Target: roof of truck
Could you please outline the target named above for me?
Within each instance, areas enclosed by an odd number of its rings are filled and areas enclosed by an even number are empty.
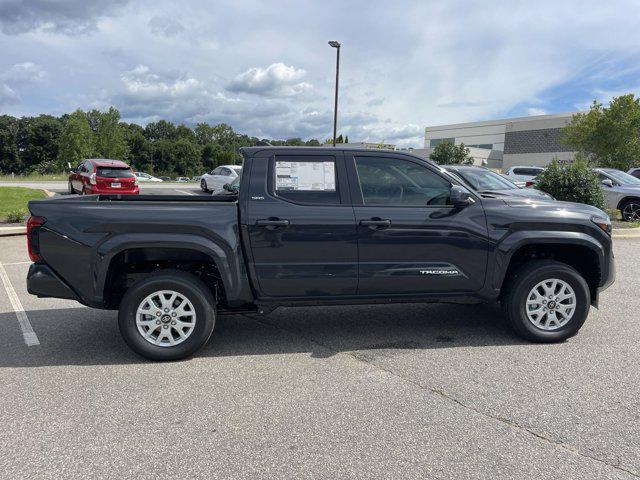
[[[418,156],[407,151],[403,151],[379,149],[363,148],[343,147],[339,145],[335,147],[330,147],[288,146],[266,146],[244,147],[240,148],[241,154],[253,157],[258,153],[264,151],[285,151],[289,154],[300,153],[308,154],[327,155],[336,151],[353,153],[368,153],[366,154],[378,153],[381,155],[391,155],[406,156],[414,158],[432,165],[437,165],[432,161]]]

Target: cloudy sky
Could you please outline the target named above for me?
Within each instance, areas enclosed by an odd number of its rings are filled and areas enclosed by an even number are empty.
[[[329,138],[331,130],[336,52],[326,42],[334,39],[342,42],[339,130],[352,140],[384,141],[405,146],[422,146],[424,126],[505,117],[572,111],[587,107],[594,98],[604,101],[623,93],[640,93],[640,0],[617,1],[559,0],[516,1],[406,1],[131,0],[0,0],[0,112],[14,115],[59,114],[74,110],[117,106],[125,120],[144,123],[162,118],[191,125],[201,121],[230,123],[237,131],[266,138]]]

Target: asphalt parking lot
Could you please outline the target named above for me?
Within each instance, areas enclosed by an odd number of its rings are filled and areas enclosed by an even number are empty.
[[[71,301],[33,298],[26,293],[25,278],[29,266],[23,237],[0,238],[0,478],[11,478],[504,478],[636,478],[640,476],[640,278],[640,240],[616,240],[618,280],[602,297],[600,310],[593,309],[580,335],[560,345],[524,344],[507,329],[496,306],[421,305],[280,309],[265,317],[228,316],[219,319],[211,341],[194,359],[174,363],[151,363],[136,356],[125,345],[117,331],[116,312],[92,310]],[[22,333],[30,324],[37,343],[29,347]]]

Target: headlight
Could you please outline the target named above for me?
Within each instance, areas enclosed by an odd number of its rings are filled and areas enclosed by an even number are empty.
[[[591,221],[595,224],[601,229],[608,234],[611,235],[612,231],[611,219],[596,215],[591,217]]]

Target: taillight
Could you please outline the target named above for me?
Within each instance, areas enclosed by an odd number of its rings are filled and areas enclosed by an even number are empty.
[[[34,262],[41,260],[40,254],[39,235],[40,227],[45,223],[45,219],[41,217],[37,217],[31,216],[27,222],[27,238],[28,254],[30,259]]]
[[[531,181],[526,181],[525,186],[525,187],[529,187],[535,185],[535,182]]]

